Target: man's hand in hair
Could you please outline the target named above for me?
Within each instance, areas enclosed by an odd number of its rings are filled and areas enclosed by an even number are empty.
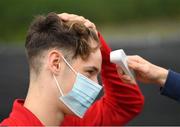
[[[97,30],[95,24],[90,21],[87,19],[86,19],[82,16],[75,15],[75,14],[61,13],[62,14],[58,14],[58,15],[61,19],[62,20],[65,22],[70,21],[79,21],[83,22],[86,27],[94,29],[97,35]]]

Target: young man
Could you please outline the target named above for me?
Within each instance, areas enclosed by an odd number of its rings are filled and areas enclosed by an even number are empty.
[[[95,27],[90,21],[79,16],[67,14],[65,13],[58,16],[54,14],[50,14],[46,17],[41,17],[35,20],[35,21],[31,26],[27,35],[26,46],[27,54],[30,66],[30,77],[29,90],[25,100],[15,100],[12,112],[9,117],[2,122],[1,125],[39,125],[37,126],[46,125],[79,125],[83,126],[87,125],[91,126],[111,125],[124,125],[136,116],[141,110],[144,103],[144,99],[138,86],[126,84],[121,81],[117,73],[116,66],[110,63],[109,56],[111,50],[106,44],[100,33],[98,36],[101,43],[101,49],[100,49]],[[95,82],[97,82],[97,76],[101,70],[101,76],[104,89],[104,96],[89,107],[82,118],[73,113],[74,112],[71,108],[77,107],[75,106],[69,108],[63,100],[59,100],[59,96],[61,99],[64,95],[68,95],[76,85],[75,77],[77,81],[77,72],[84,75]],[[85,88],[83,92],[89,93]],[[73,97],[78,100],[77,96]],[[85,86],[81,86],[81,88]]]

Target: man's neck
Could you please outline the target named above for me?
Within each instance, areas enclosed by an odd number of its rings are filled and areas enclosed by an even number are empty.
[[[63,113],[58,106],[58,100],[59,102],[57,95],[55,95],[55,93],[52,88],[47,88],[51,85],[49,84],[43,84],[42,82],[42,85],[37,83],[33,83],[35,84],[30,84],[30,87],[27,96],[25,100],[24,106],[32,112],[44,125],[60,125],[64,118],[64,114]],[[56,98],[57,96],[57,100]]]

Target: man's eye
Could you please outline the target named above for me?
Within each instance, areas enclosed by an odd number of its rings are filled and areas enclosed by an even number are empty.
[[[88,72],[87,70],[88,74],[92,75],[94,72],[94,71],[89,70]]]
[[[88,76],[89,78],[95,74],[94,71],[90,70],[86,71],[87,78]]]

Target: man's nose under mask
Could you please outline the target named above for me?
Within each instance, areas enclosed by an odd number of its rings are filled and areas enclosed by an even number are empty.
[[[99,93],[102,88],[103,87],[85,76],[75,71],[72,67],[66,60],[62,55],[62,57],[64,61],[76,75],[76,79],[73,85],[73,87],[71,91],[66,94],[64,94],[54,74],[53,75],[54,79],[59,90],[61,94],[61,96],[59,98],[72,112],[81,118],[82,118],[87,110],[92,104],[95,100]]]

